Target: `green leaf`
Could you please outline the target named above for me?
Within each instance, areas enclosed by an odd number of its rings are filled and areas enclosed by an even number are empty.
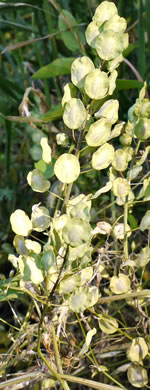
[[[42,172],[43,172],[45,179],[47,179],[51,178],[54,174],[54,167],[53,163],[54,164],[56,160],[54,159],[52,159],[53,164],[48,164],[43,160],[42,159],[40,160],[36,163],[34,164],[36,169]]]
[[[43,115],[40,116],[40,119],[47,123],[48,122],[49,122],[60,119],[62,118],[64,110],[62,106],[62,104],[60,104],[56,105],[57,106],[51,108],[48,112]]]
[[[19,291],[19,293],[17,289],[15,292],[15,289],[10,289],[12,288],[8,289],[6,292],[6,290],[2,293],[1,291],[0,296],[0,302],[8,301],[16,299],[19,299],[23,293],[24,292]]]
[[[145,28],[144,26],[145,22],[143,16],[143,1],[141,0],[139,0],[138,18],[138,70],[142,77],[143,78],[144,78],[146,67],[145,46]]]
[[[83,33],[81,32],[79,27],[77,27],[77,22],[76,20],[69,11],[65,10],[61,10],[63,11],[63,13],[59,15],[59,20],[58,25],[61,37],[65,45],[69,50],[74,51],[81,49],[80,42],[85,43],[85,39]],[[61,32],[62,31],[68,29],[69,26],[70,30],[71,31]],[[76,28],[71,28],[74,26],[76,26]]]
[[[134,89],[138,88],[139,89],[143,87],[144,86],[144,82],[141,82],[137,80],[120,79],[119,79],[116,81],[117,91],[122,90]]]
[[[32,77],[34,79],[46,79],[62,75],[70,74],[71,72],[71,66],[75,58],[73,57],[63,58],[63,57],[55,60],[49,64],[40,68],[37,72],[36,71]]]
[[[128,220],[131,227],[131,229],[136,229],[138,226],[137,220],[134,215],[129,213],[128,216]]]
[[[150,53],[150,22],[149,24],[150,16],[150,4],[149,0],[145,0],[145,9],[146,13],[145,11],[146,21],[146,28],[148,36],[147,43],[149,51]]]

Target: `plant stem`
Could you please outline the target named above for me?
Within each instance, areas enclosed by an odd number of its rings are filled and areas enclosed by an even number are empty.
[[[61,361],[58,348],[56,337],[55,330],[54,326],[52,326],[52,327],[51,331],[52,329],[53,344],[55,353],[55,357],[58,371],[60,374],[63,374],[62,364]],[[66,381],[63,382],[64,388],[66,390],[70,390],[70,389]]]
[[[126,200],[124,207],[124,257],[126,262],[128,259],[128,233],[127,229],[128,215],[128,203]]]

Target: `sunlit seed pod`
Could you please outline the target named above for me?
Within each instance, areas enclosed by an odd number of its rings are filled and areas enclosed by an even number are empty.
[[[84,87],[85,79],[85,78],[87,75],[88,74],[95,69],[95,67],[93,63],[90,59],[89,57],[85,56],[78,58],[72,63],[71,70],[71,77],[72,83],[76,86],[81,89]]]
[[[87,95],[92,99],[98,100],[101,99],[107,95],[109,87],[109,82],[107,74],[105,72],[98,70],[100,69],[95,69],[86,76],[84,88]]]

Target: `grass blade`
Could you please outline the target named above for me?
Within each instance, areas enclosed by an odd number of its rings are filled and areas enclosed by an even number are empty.
[[[143,11],[143,4],[142,0],[140,0],[138,12],[138,48],[138,68],[140,75],[141,73],[142,78],[144,78],[146,67],[145,49],[145,43],[144,28]]]

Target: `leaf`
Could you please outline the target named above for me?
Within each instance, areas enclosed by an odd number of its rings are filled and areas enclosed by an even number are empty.
[[[137,220],[133,214],[129,213],[128,216],[128,220],[130,224],[131,228],[131,229],[135,229],[138,228],[138,224]]]
[[[148,49],[150,53],[150,22],[149,24],[150,17],[150,13],[149,0],[146,0],[145,3],[145,10],[146,24],[146,28],[148,36],[147,43]]]
[[[140,362],[147,356],[148,352],[148,347],[144,339],[145,338],[139,337],[132,339],[132,342],[127,351],[127,358],[133,362]]]
[[[86,242],[85,244],[82,244],[76,247],[71,247],[70,245],[69,249],[69,253],[68,258],[70,262],[71,260],[71,262],[79,258],[85,257],[84,256],[88,251],[91,252],[92,252],[93,248],[89,246],[88,247]]]
[[[53,61],[49,64],[40,68],[37,72],[36,71],[32,77],[34,79],[43,79],[41,80],[47,79],[53,77],[59,76],[66,75],[71,73],[71,66],[73,62],[76,59],[73,57],[61,57],[63,58],[59,58]]]
[[[6,290],[6,288],[4,292],[0,292],[0,302],[10,301],[11,300],[20,299],[23,293],[24,292],[20,290],[19,293],[17,289],[16,292],[14,288],[13,289],[9,288],[9,289]]]
[[[6,200],[11,201],[13,197],[14,193],[14,191],[8,187],[4,187],[6,188],[1,188],[0,191],[0,201],[5,200],[3,199],[8,199]]]
[[[70,12],[66,10],[62,10],[62,12],[59,16],[58,26],[60,33],[60,35],[65,45],[68,49],[72,51],[81,50],[81,47],[85,42],[84,36],[77,25],[77,21],[76,20]],[[62,32],[61,31],[68,29],[69,26],[70,31]],[[74,29],[71,28],[74,26]]]
[[[78,177],[80,173],[80,166],[79,161],[77,157],[73,155],[68,153],[64,153],[58,158],[54,166],[54,172],[57,178],[63,183],[69,183],[67,184],[74,182]]]
[[[32,230],[33,229],[32,224],[32,223],[29,218],[23,210],[18,209],[13,213],[12,213],[10,217],[10,221],[12,229],[17,235],[28,236]]]
[[[80,218],[74,217],[76,218],[72,218],[64,227],[62,231],[63,236],[64,240],[67,244],[69,244],[74,247],[79,246],[90,241],[90,237],[91,229],[90,224],[86,221],[85,221]]]
[[[43,121],[47,123],[48,122],[54,121],[62,118],[63,116],[64,108],[63,110],[62,104],[59,104],[54,107],[53,107],[43,115],[40,115],[41,121],[41,122]]]
[[[141,82],[137,80],[120,79],[119,79],[116,82],[117,91],[121,90],[136,89],[136,88],[141,89],[143,87],[144,83],[145,82]]]
[[[43,160],[42,159],[40,160],[36,163],[35,164],[35,168],[40,171],[44,174],[45,179],[48,179],[52,177],[53,175],[54,177],[54,165],[52,164],[48,164]],[[52,163],[53,161],[55,162],[54,158],[53,160],[52,158]]]
[[[146,68],[146,64],[145,47],[145,22],[143,16],[143,10],[144,12],[143,5],[143,0],[139,0],[138,15],[138,30],[137,28],[138,34],[138,52],[137,50],[138,56],[138,70],[143,79],[144,77]]]

